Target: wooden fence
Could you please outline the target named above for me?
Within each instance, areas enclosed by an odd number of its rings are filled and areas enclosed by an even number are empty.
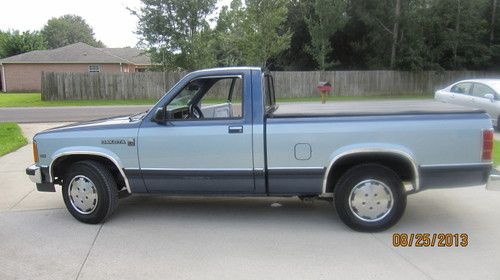
[[[332,95],[341,96],[371,96],[432,95],[435,90],[462,79],[500,77],[500,73],[477,71],[446,71],[442,72],[426,71],[416,72],[394,71],[305,71],[301,72],[288,71],[284,72],[273,72],[277,98],[293,98],[319,96],[315,88],[319,81],[330,81],[333,85]],[[58,73],[48,72],[42,74],[42,100],[70,100],[135,99],[158,99],[181,78],[187,73],[183,72],[156,72],[134,73]]]

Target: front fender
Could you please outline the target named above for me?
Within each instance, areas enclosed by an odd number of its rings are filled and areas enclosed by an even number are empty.
[[[76,155],[87,155],[100,156],[108,159],[114,163],[120,172],[124,179],[128,191],[131,192],[129,184],[126,176],[123,171],[123,165],[121,161],[117,155],[113,152],[109,150],[100,147],[84,146],[73,146],[69,147],[65,147],[55,151],[50,157],[51,158],[49,166],[49,181],[54,183],[53,168],[54,164],[57,160],[57,159],[65,156]]]

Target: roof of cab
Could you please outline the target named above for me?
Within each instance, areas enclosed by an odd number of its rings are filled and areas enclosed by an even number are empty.
[[[215,71],[219,71],[244,70],[257,70],[262,71],[262,69],[261,67],[251,66],[238,66],[236,67],[226,67],[210,68],[198,70],[191,72],[191,73],[210,72]]]

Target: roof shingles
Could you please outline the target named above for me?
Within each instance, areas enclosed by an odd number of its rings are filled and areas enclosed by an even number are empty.
[[[55,49],[49,50],[37,50],[1,59],[0,62],[5,64],[12,63],[56,63],[119,63],[141,65],[150,65],[151,63],[150,59],[145,53],[138,49],[134,48],[96,48],[84,43],[77,43]]]

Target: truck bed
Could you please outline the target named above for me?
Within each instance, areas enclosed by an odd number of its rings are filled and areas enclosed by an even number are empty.
[[[279,107],[270,117],[278,118],[283,117],[298,117],[331,116],[348,116],[371,115],[389,115],[412,114],[438,114],[461,113],[483,113],[484,110],[444,103],[432,100],[372,100],[368,101],[330,101],[325,104],[318,102],[296,102],[279,103]]]

